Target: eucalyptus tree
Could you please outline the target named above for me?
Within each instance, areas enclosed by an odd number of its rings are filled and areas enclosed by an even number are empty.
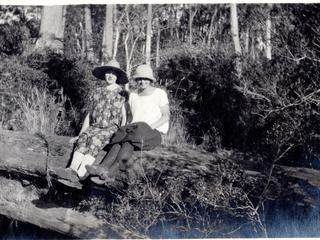
[[[146,52],[145,50],[146,58],[146,63],[150,65],[151,63],[151,47],[152,29],[152,5],[150,4],[148,4],[147,9],[148,7],[147,14],[147,21],[146,38],[146,48],[145,46]]]
[[[123,42],[125,51],[126,71],[129,76],[134,65],[137,65],[145,62],[145,44],[146,34],[145,29],[147,21],[146,7],[143,5],[127,5],[124,10],[125,12],[125,16],[122,22],[123,32]]]
[[[272,48],[271,39],[272,25],[270,12],[271,10],[272,4],[269,4],[268,7],[269,7],[267,11],[266,26],[266,56],[270,61],[272,57]]]
[[[93,41],[92,36],[92,25],[91,10],[89,5],[85,5],[84,7],[85,31],[85,42],[86,52],[86,56],[89,61],[94,61]]]
[[[35,49],[40,50],[45,48],[49,48],[54,51],[61,53],[63,53],[64,45],[63,46],[64,40],[64,32],[65,22],[66,6],[60,5],[56,5],[54,6],[43,6],[42,11],[41,18],[40,33],[40,37],[36,44]]]
[[[192,36],[193,32],[193,20],[197,13],[197,9],[196,5],[194,6],[191,4],[187,7],[189,7],[189,44],[191,47],[193,40]],[[194,7],[194,11],[193,8]]]
[[[231,30],[234,46],[236,54],[240,55],[242,51],[241,50],[239,34],[238,23],[237,5],[235,3],[231,3],[230,6],[230,20]]]
[[[103,35],[102,50],[102,61],[107,61],[111,59],[113,55],[113,42],[114,28],[113,19],[114,15],[113,13],[114,5],[110,4],[107,4],[106,7],[106,13],[104,29]]]

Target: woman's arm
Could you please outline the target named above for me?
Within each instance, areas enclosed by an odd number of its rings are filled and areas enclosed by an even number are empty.
[[[151,128],[153,129],[157,128],[161,126],[165,123],[169,121],[170,115],[169,104],[167,104],[161,107],[160,108],[161,114],[162,114],[161,118],[157,121],[150,125]]]
[[[70,143],[74,143],[85,130],[89,127],[90,121],[90,114],[87,114],[85,118],[81,129],[79,134],[77,135],[79,136],[73,137],[75,138],[70,139]]]
[[[82,132],[83,133],[90,125],[90,114],[88,113],[85,118],[81,129],[79,134],[80,136]]]
[[[123,104],[122,107],[121,112],[122,110],[122,115],[121,126],[122,126],[126,125],[127,117],[127,112],[125,106],[125,104]]]

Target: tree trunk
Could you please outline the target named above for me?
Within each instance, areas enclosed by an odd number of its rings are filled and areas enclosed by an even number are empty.
[[[192,5],[189,5],[189,44],[191,47],[192,43]]]
[[[121,31],[120,27],[124,17],[126,16],[126,13],[128,9],[128,5],[126,5],[124,11],[122,11],[121,15],[118,19],[117,14],[117,5],[114,5],[114,22],[116,23],[115,26],[115,37],[113,53],[113,59],[115,59],[117,54],[119,41],[120,35],[120,31]]]
[[[113,47],[113,57],[111,58],[116,59],[117,52],[118,48],[119,39],[120,35],[120,24],[119,20],[117,16],[118,12],[117,9],[117,5],[114,5],[114,14],[115,30],[115,39]]]
[[[126,238],[122,229],[117,229],[100,219],[89,213],[82,213],[67,207],[62,207],[53,203],[47,202],[44,200],[40,200],[43,195],[47,194],[48,191],[29,185],[25,186],[18,181],[5,178],[0,176],[1,195],[0,196],[0,214],[12,219],[32,224],[44,229],[46,229],[64,234],[74,238],[87,239],[91,239],[95,238],[102,239],[110,238],[114,239],[121,238]]]
[[[191,47],[193,39],[192,38],[193,24],[193,20],[197,12],[197,11],[196,9],[193,13],[192,10],[192,6],[190,3],[189,8],[189,44]]]
[[[71,154],[72,147],[69,143],[70,137],[56,136],[34,136],[25,132],[1,131],[0,132],[0,214],[21,221],[30,223],[46,229],[55,231],[78,238],[84,238],[88,239],[97,238],[128,238],[136,237],[128,235],[124,230],[110,225],[104,219],[98,219],[92,212],[83,212],[79,210],[73,210],[70,206],[73,199],[68,199],[64,203],[51,201],[45,197],[48,193],[48,178],[46,177],[47,169],[51,169],[55,167],[66,167]]]
[[[169,10],[168,8],[169,12],[169,23],[168,21],[169,29],[170,37],[171,41],[173,40],[173,36],[174,20],[174,15],[173,17],[174,13],[174,7],[172,4],[168,6]]]
[[[179,26],[178,21],[178,9],[173,10],[175,11],[175,12],[174,24],[176,33],[176,37],[178,41],[179,43],[180,41]]]
[[[250,45],[249,43],[250,47],[250,54],[252,59],[255,60],[256,58],[256,51],[255,38],[253,35],[250,39]]]
[[[37,40],[35,48],[36,50],[41,51],[48,48],[54,51],[62,54],[64,46],[63,44],[64,38],[65,17],[66,11],[66,6],[58,5],[60,6],[43,6],[42,13],[40,29],[40,38]]]
[[[85,42],[86,56],[88,60],[93,62],[94,60],[93,42],[92,33],[92,23],[90,6],[89,5],[85,5]]]
[[[207,44],[210,48],[211,45],[211,42],[212,34],[214,26],[214,19],[216,18],[217,12],[217,8],[215,8],[215,10],[211,17],[211,19],[209,29],[208,35]]]
[[[146,60],[146,64],[152,65],[151,64],[151,47],[152,29],[152,5],[150,4],[148,4],[147,19],[147,24],[146,41]]]
[[[157,35],[156,50],[156,67],[157,69],[160,65],[160,41],[161,33],[160,24],[158,21],[157,31]]]
[[[271,11],[272,4],[268,4],[268,13],[266,23],[266,45],[265,52],[267,59],[271,60],[272,56],[272,52],[271,37],[271,29],[272,27],[270,11]]]
[[[239,55],[241,55],[241,51],[239,35],[238,24],[237,7],[235,3],[231,3],[230,6],[231,24],[231,31],[234,44],[236,54]]]
[[[250,38],[249,31],[249,27],[246,28],[245,37],[245,53],[248,54],[249,50],[249,42]]]
[[[109,4],[106,7],[106,16],[105,21],[103,38],[102,51],[102,62],[106,62],[112,58],[113,42],[113,5]]]
[[[81,35],[81,43],[80,47],[81,53],[81,58],[82,58],[86,56],[86,36],[85,25],[84,27],[81,20],[79,23]]]

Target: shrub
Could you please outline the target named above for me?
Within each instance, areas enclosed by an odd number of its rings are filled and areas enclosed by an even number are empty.
[[[260,61],[255,61],[248,59],[240,59],[242,63],[242,73],[240,78],[236,75],[234,58],[226,56],[222,53],[196,51],[188,49],[184,49],[173,57],[167,59],[159,69],[158,73],[160,78],[167,83],[167,88],[175,100],[179,101],[190,138],[197,144],[206,144],[207,148],[213,150],[220,147],[235,148],[245,151],[258,152],[265,155],[266,159],[274,159],[281,155],[288,148],[302,147],[313,151],[317,150],[314,142],[320,131],[317,122],[319,118],[319,91],[319,63],[308,59],[302,60],[300,64],[281,57],[275,58],[271,61],[264,59]]]
[[[19,130],[25,129],[31,132],[40,132],[49,134],[74,135],[76,127],[75,126],[78,116],[71,102],[65,93],[59,82],[49,76],[41,67],[37,68],[32,68],[25,64],[25,62],[14,57],[2,59],[0,66],[1,78],[0,90],[1,104],[0,108],[1,116],[1,126],[6,129]]]
[[[70,120],[73,119],[72,126],[68,134],[72,132],[75,133],[79,132],[81,120],[85,114],[87,102],[87,97],[93,83],[93,77],[91,73],[92,67],[91,63],[81,60],[65,58],[66,57],[49,50],[45,52],[35,52],[25,58],[29,67],[39,70],[47,74],[50,79],[54,79],[57,85],[49,87],[49,91],[52,92],[62,87],[66,96],[70,99],[66,106],[67,115]]]
[[[42,90],[47,88],[47,86],[54,83],[54,81],[51,81],[47,75],[41,71],[33,69],[20,62],[17,58],[13,57],[9,58],[1,58],[0,69],[1,74],[0,91],[1,102],[0,111],[2,116],[1,119],[1,123],[2,127],[8,129],[21,130],[22,126],[22,122],[20,108],[14,100],[18,93],[22,94],[24,97],[28,96],[29,92],[31,88],[35,87]]]
[[[0,53],[7,54],[5,55],[10,55],[21,54],[23,50],[23,41],[26,40],[26,36],[28,33],[27,29],[20,23],[16,22],[11,23],[13,24],[8,24],[8,23],[0,25]]]
[[[165,65],[161,66],[158,73],[160,78],[167,80],[168,89],[173,98],[180,101],[182,110],[190,136],[196,144],[200,144],[204,142],[208,136],[216,136],[218,131],[221,134],[223,145],[231,147],[237,139],[241,141],[238,137],[233,139],[231,135],[239,135],[231,130],[240,123],[238,116],[241,109],[236,103],[236,99],[241,101],[241,95],[233,89],[233,82],[235,81],[234,72],[234,64],[232,60],[227,60],[220,56],[212,56],[204,55],[200,52],[190,52],[186,50],[173,58],[168,60]],[[214,148],[214,145],[219,145],[219,141],[214,141],[212,145],[207,147]]]
[[[59,54],[52,52],[49,50],[43,53],[39,52],[35,52],[31,54],[27,57],[26,62],[28,66],[34,69],[40,70],[48,75],[50,79],[57,81],[58,85],[62,87],[74,106],[81,108],[85,105],[87,94],[90,88],[90,83],[93,78],[91,72],[92,68],[91,64],[81,60],[73,59],[69,59]]]
[[[242,85],[246,84],[247,91],[246,98],[250,105],[250,109],[251,115],[255,115],[256,123],[251,126],[251,131],[247,139],[247,144],[252,148],[258,147],[258,150],[281,152],[291,146],[293,148],[300,147],[317,152],[314,143],[314,138],[319,135],[320,129],[316,123],[319,119],[319,86],[319,68],[320,66],[318,62],[306,59],[298,63],[293,63],[286,59],[280,57],[260,64],[250,65],[244,70],[244,75],[240,82]]]
[[[248,192],[255,192],[258,179],[253,179],[247,176],[238,165],[224,158],[212,158],[207,155],[201,155],[199,151],[194,151],[187,147],[168,147],[180,157],[176,157],[162,149],[164,158],[150,159],[143,157],[135,162],[134,170],[130,169],[128,175],[135,176],[130,178],[118,176],[123,181],[127,183],[125,187],[120,189],[110,186],[108,190],[99,196],[91,194],[81,201],[77,208],[94,213],[98,217],[104,219],[108,222],[134,234],[142,238],[171,238],[175,236],[179,238],[220,237],[235,229],[240,229],[243,223],[253,226],[259,221],[259,216],[248,196]],[[131,170],[136,173],[130,174]]]

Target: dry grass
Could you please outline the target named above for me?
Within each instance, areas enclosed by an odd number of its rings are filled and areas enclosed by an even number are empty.
[[[170,106],[171,110],[170,117],[170,127],[168,132],[163,138],[163,144],[166,146],[185,146],[192,143],[189,138],[188,135],[187,128],[186,130],[185,122],[181,109],[178,105],[172,104],[174,105]]]
[[[16,103],[21,109],[24,121],[23,120],[24,129],[31,133],[40,133],[50,135],[54,135],[59,127],[62,123],[64,119],[65,115],[65,110],[64,106],[67,100],[62,91],[57,98],[51,95],[45,90],[40,90],[37,88],[31,88],[29,94],[18,93],[15,99]]]

